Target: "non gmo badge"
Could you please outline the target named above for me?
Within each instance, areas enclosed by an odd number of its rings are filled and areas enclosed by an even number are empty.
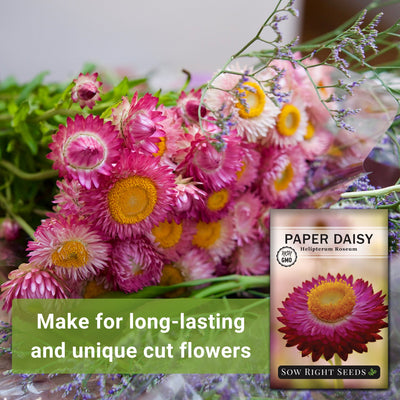
[[[296,263],[297,259],[297,255],[296,251],[292,248],[287,246],[280,248],[276,256],[278,263],[282,266],[286,267],[290,267]]]

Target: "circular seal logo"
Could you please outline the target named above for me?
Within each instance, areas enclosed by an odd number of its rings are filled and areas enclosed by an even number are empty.
[[[287,246],[280,248],[279,251],[278,250],[276,257],[279,264],[284,267],[290,267],[296,263],[297,259],[297,254],[296,252],[293,248]]]

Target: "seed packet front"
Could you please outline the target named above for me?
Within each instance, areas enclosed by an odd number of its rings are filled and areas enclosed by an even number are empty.
[[[271,388],[280,389],[338,389],[342,388],[361,389],[384,389],[388,386],[388,210],[272,210],[270,223],[271,233],[271,346],[270,350],[271,368],[270,372]]]

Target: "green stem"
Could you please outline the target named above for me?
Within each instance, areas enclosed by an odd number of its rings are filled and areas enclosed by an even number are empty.
[[[35,235],[34,237],[35,232],[33,228],[20,216],[14,213],[13,211],[6,200],[1,194],[0,196],[0,202],[3,207],[6,211],[19,225],[34,241],[35,239]]]
[[[58,171],[52,170],[47,170],[34,173],[29,173],[21,170],[13,164],[5,160],[0,160],[0,165],[21,179],[33,181],[49,179],[58,176]]]
[[[344,384],[343,379],[336,379],[334,380],[335,385],[335,389],[342,389],[344,388]],[[340,366],[342,365],[342,361],[340,357],[336,352],[334,355],[334,363],[336,366]]]
[[[341,194],[342,199],[343,198],[347,198],[368,197],[373,197],[384,196],[389,194],[393,192],[400,192],[400,185],[392,185],[394,186],[390,186],[380,189],[363,191],[355,192],[346,192]]]
[[[249,288],[262,287],[269,287],[270,280],[268,275],[263,276],[238,276],[231,281],[214,284],[208,287],[199,290],[192,293],[190,297],[197,298],[206,298],[214,296],[218,296],[222,293],[227,293],[243,291]]]
[[[72,117],[76,115],[76,111],[68,109],[52,109],[45,112],[37,117],[33,119],[33,122],[38,122],[49,119],[50,118],[57,115],[69,116]]]

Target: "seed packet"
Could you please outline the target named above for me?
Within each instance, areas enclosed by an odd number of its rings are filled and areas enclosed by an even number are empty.
[[[320,389],[324,388],[381,389],[388,388],[388,218],[387,210],[272,210],[270,223],[271,229],[271,350],[271,389]]]

